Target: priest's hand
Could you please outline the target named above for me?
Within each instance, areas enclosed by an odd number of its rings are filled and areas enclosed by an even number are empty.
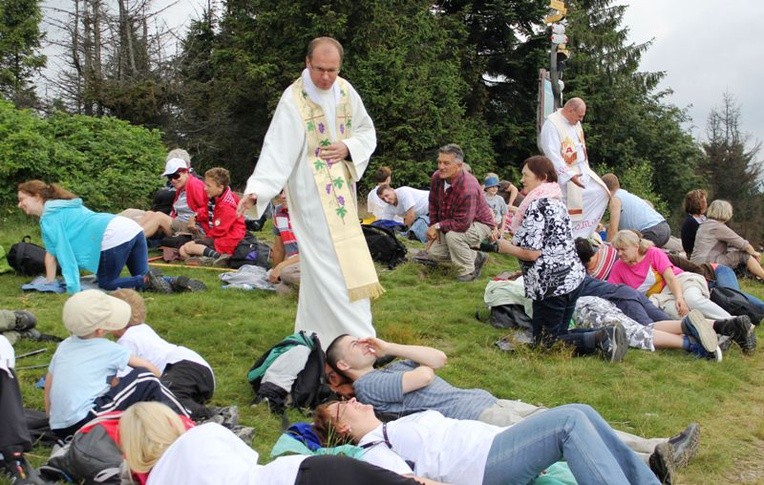
[[[338,161],[347,159],[349,156],[349,149],[343,142],[339,141],[332,144],[321,149],[320,153],[320,157],[325,160],[334,160]]]
[[[244,213],[246,211],[253,207],[257,200],[257,195],[253,193],[249,194],[244,194],[241,198],[238,205],[237,210],[237,216],[242,216]]]
[[[570,181],[582,188],[585,188],[585,185],[582,183],[581,178],[581,174],[577,174],[572,177],[571,177]]]

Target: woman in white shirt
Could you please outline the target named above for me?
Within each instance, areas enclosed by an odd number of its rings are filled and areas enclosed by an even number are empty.
[[[328,403],[317,408],[314,428],[324,441],[330,437],[345,438],[366,449],[363,460],[404,475],[415,475],[456,485],[494,484],[499,485],[529,483],[549,466],[560,460],[566,460],[578,484],[658,484],[658,479],[642,460],[621,441],[600,415],[589,406],[578,404],[562,406],[545,411],[509,428],[502,428],[475,421],[450,419],[435,411],[416,413],[384,424],[376,418],[373,407],[353,400]]]
[[[298,455],[279,458],[266,465],[258,465],[258,454],[229,430],[215,423],[208,423],[188,429],[181,418],[165,405],[157,402],[140,402],[127,409],[121,417],[119,428],[121,446],[130,469],[141,484],[174,485],[221,485],[278,485],[314,485],[328,483],[339,485],[356,485],[360,483],[387,485],[416,485],[416,481],[345,456],[308,456]]]

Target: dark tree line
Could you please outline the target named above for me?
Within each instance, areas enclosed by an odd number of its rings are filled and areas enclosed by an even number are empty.
[[[341,74],[359,90],[378,130],[378,146],[370,169],[389,164],[394,170],[396,183],[425,186],[433,169],[436,147],[451,141],[462,144],[477,176],[491,170],[516,181],[523,159],[536,152],[536,118],[539,68],[547,67],[549,56],[549,30],[543,23],[549,0],[444,0],[436,4],[423,0],[371,0],[359,3],[346,0],[228,0],[215,8],[210,2],[200,17],[192,22],[175,55],[166,54],[167,33],[160,28],[149,0],[75,0],[65,23],[68,34],[68,66],[60,80],[58,107],[79,113],[114,116],[163,131],[166,144],[191,150],[199,170],[219,164],[231,168],[234,184],[241,186],[254,166],[274,108],[283,90],[297,77],[304,65],[305,45],[317,35],[332,35],[345,45],[346,55]],[[664,73],[639,72],[639,60],[650,44],[630,44],[627,29],[622,23],[625,6],[615,5],[613,0],[568,0],[567,29],[571,54],[564,71],[565,97],[581,96],[589,106],[585,127],[590,156],[595,171],[616,171],[631,190],[650,199],[679,219],[681,202],[686,190],[713,184],[718,139],[711,136],[708,146],[702,146],[681,128],[687,114],[666,102],[657,86]],[[756,150],[746,151],[744,143],[741,150],[724,152],[745,161],[735,171],[755,163]],[[25,55],[34,56],[33,34]],[[8,0],[35,6],[34,0]],[[751,185],[751,193],[760,193],[760,187]]]

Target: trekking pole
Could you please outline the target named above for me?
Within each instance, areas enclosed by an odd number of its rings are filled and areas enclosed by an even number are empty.
[[[24,353],[16,356],[16,359],[19,359],[39,354],[44,352],[48,350],[46,348],[42,348],[40,349]]]

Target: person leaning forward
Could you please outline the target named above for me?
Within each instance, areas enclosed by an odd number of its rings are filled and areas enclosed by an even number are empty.
[[[438,159],[438,168],[432,175],[429,203],[430,225],[426,232],[429,256],[436,261],[451,261],[458,271],[457,280],[462,281],[472,281],[478,277],[487,257],[484,253],[472,249],[490,236],[495,226],[494,216],[484,197],[480,183],[470,174],[463,169],[464,153],[457,144],[449,144],[439,148]]]
[[[300,244],[300,261],[301,279],[295,328],[316,331],[322,343],[328,344],[338,335],[348,331],[374,334],[371,315],[370,298],[375,298],[383,292],[358,219],[352,184],[360,179],[376,146],[376,135],[373,123],[359,95],[348,82],[338,76],[342,63],[342,45],[334,39],[322,36],[309,44],[306,59],[306,67],[299,78],[284,91],[264,140],[262,151],[253,174],[248,181],[238,209],[240,214],[257,203],[258,218],[273,198],[286,186],[288,203],[293,231]]]

